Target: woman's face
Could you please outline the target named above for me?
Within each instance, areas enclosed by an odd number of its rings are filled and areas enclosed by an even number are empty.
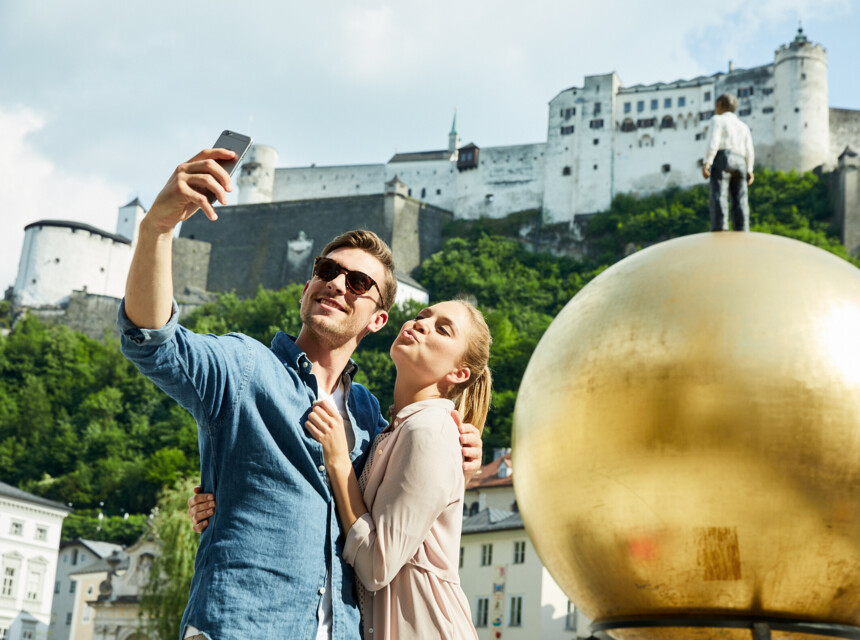
[[[445,387],[468,379],[469,373],[462,365],[462,359],[466,349],[472,322],[467,306],[455,301],[447,301],[426,308],[413,320],[405,322],[391,348],[390,354],[397,368],[399,376],[408,375],[412,382],[424,386],[437,383]]]

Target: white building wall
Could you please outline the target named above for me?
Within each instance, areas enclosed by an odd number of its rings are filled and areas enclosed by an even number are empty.
[[[495,640],[497,631],[501,632],[501,640],[571,640],[577,637],[576,630],[565,628],[567,599],[543,567],[524,528],[504,531],[463,534],[461,542],[463,549],[463,565],[460,571],[461,585],[469,603],[474,622],[477,622],[478,598],[488,598],[491,604],[487,626],[475,626],[480,640]],[[494,627],[492,619],[492,605],[494,578],[498,567],[505,568],[504,603],[501,625]],[[511,597],[522,596],[522,620],[520,626],[511,626],[510,621]],[[524,563],[514,564],[514,542],[525,542]],[[482,546],[492,544],[492,563],[482,566]],[[589,621],[582,619],[580,624],[583,631],[587,631]],[[585,632],[579,637],[588,637],[589,633]]]
[[[435,160],[431,161],[398,162],[385,165],[386,182],[396,177],[408,187],[410,196],[446,210],[452,211],[456,205],[456,191],[457,174],[456,163],[449,160]]]
[[[131,259],[131,246],[81,228],[52,226],[31,226],[26,231],[14,292],[19,304],[29,306],[57,305],[65,301],[73,290],[85,290],[92,293],[120,298],[123,294],[127,274]]]
[[[0,637],[4,637],[1,630],[8,630],[5,640],[19,640],[24,611],[38,621],[36,630],[44,639],[50,622],[52,601],[57,567],[57,551],[59,546],[62,522],[67,512],[48,507],[0,497]]]
[[[308,199],[380,194],[384,192],[384,184],[386,180],[386,165],[381,164],[363,165],[319,167],[279,168],[275,172],[272,201],[294,201]]]

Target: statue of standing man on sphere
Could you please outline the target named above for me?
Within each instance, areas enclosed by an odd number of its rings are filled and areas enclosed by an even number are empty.
[[[728,231],[729,204],[731,208],[732,230],[737,231],[749,231],[748,187],[753,181],[754,150],[750,128],[735,115],[738,103],[734,95],[722,94],[717,98],[702,168],[703,177],[710,180],[710,205],[711,231]]]

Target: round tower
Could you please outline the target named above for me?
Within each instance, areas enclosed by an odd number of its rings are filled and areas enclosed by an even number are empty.
[[[829,119],[828,86],[826,51],[820,44],[812,44],[800,28],[793,42],[782,46],[775,52],[774,79],[775,108],[774,113],[774,168],[778,170],[790,170],[807,171],[829,162]]]
[[[278,151],[272,147],[263,145],[253,145],[247,153],[244,161],[240,168],[240,175],[237,181],[239,188],[239,204],[251,204],[271,202],[273,197],[275,170],[278,159]]]

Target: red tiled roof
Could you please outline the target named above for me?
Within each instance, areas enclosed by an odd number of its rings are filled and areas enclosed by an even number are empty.
[[[513,486],[513,474],[500,478],[498,475],[500,465],[502,461],[512,470],[511,454],[507,453],[488,464],[483,466],[480,470],[471,480],[466,488],[467,490],[502,486]]]

